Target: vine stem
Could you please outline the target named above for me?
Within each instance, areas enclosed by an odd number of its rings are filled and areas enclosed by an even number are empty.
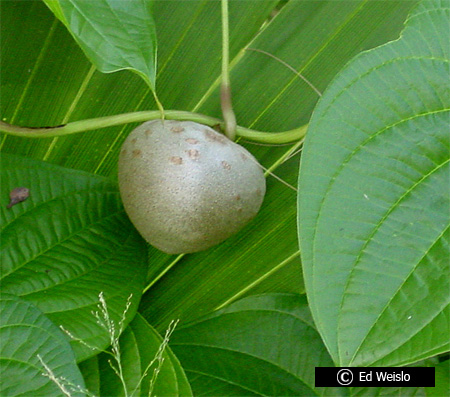
[[[0,132],[15,136],[31,138],[43,138],[64,136],[87,131],[116,126],[136,122],[142,122],[161,118],[161,113],[158,109],[154,111],[142,111],[102,117],[71,122],[64,125],[52,127],[24,127],[12,125],[0,120]],[[294,142],[303,138],[306,135],[307,125],[290,130],[281,132],[266,132],[258,131],[238,126],[236,128],[236,134],[245,139],[263,143],[274,144],[280,144]],[[172,120],[188,120],[211,126],[219,126],[223,129],[225,124],[219,119],[193,112],[174,110],[164,110],[165,119]]]
[[[232,107],[231,90],[231,86],[229,74],[229,27],[228,4],[228,0],[221,0],[222,16],[222,64],[221,87],[221,105],[224,122],[224,132],[230,140],[235,140],[237,124],[235,114]]]
[[[153,91],[153,95],[157,106],[160,112],[160,117],[163,121],[165,118],[165,111],[162,104],[159,99],[156,93],[156,91]]]

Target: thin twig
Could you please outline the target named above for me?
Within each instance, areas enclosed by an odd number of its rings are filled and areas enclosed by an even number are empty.
[[[260,143],[242,139],[238,142],[242,142],[247,144],[259,146],[274,147],[280,147],[289,146],[294,144],[294,142],[279,144],[274,144]]]
[[[247,157],[249,158],[262,169],[264,170],[266,174],[270,175],[285,185],[291,189],[295,191],[297,191],[297,189],[293,186],[279,177],[270,170],[263,166],[255,159],[254,159],[252,155],[251,157]],[[242,153],[243,153],[247,156],[248,156],[247,153],[248,153],[242,146]]]
[[[292,153],[284,159],[283,163],[289,160],[298,154],[302,152],[303,148],[303,146],[301,146],[301,147]]]
[[[272,54],[263,50],[247,47],[246,50],[257,52],[264,54],[278,61],[289,69],[299,77],[313,89],[317,94],[320,98],[322,95],[322,93],[305,77],[294,68],[290,65],[284,61]]]

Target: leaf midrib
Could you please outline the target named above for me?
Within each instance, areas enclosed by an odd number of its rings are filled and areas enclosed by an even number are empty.
[[[51,285],[41,289],[36,289],[28,293],[22,294],[19,296],[24,297],[35,294],[39,294],[43,291],[50,290],[54,288],[59,287],[58,288],[68,283],[71,283],[78,279],[95,270],[99,268],[104,264],[108,262],[110,259],[116,257],[112,254],[120,250],[127,245],[130,240],[133,236],[131,233],[124,241],[121,245],[117,246],[116,251],[112,252],[101,261],[96,263],[95,268],[88,268],[84,271],[78,274],[74,277],[67,279],[59,283]],[[78,306],[73,310],[76,310],[82,307],[93,306],[90,304],[83,306]],[[46,313],[54,313],[58,311],[51,311],[53,312],[46,311]],[[118,296],[121,294],[116,294],[114,296]],[[65,309],[66,312],[71,309]]]
[[[106,220],[113,218],[122,213],[125,213],[125,210],[122,208],[114,212],[109,214],[108,216],[102,217],[96,221],[92,223],[88,223],[84,226],[79,229],[68,235],[63,239],[58,241],[54,244],[47,247],[42,251],[38,253],[31,258],[21,264],[14,267],[12,271],[6,274],[2,273],[0,280],[3,280],[11,274],[50,250],[57,246],[62,244],[76,235],[83,231],[90,229],[93,225],[97,225],[102,223]],[[72,196],[77,194],[78,192],[73,193],[64,196],[67,197]],[[54,200],[50,200],[41,204],[44,205]],[[32,208],[33,209],[37,208],[37,206]],[[113,192],[116,194],[118,192]],[[61,197],[57,198],[60,199]]]
[[[440,234],[435,240],[433,244],[428,248],[410,271],[403,281],[398,287],[389,300],[385,305],[377,317],[374,321],[364,337],[359,344],[350,360],[348,365],[352,365],[351,364],[355,358],[372,331],[375,327],[378,321],[384,313],[401,290],[405,284],[412,276],[417,268],[425,257],[429,252],[443,236],[446,231],[450,229],[450,225],[448,225]],[[411,339],[420,332],[439,315],[441,314],[442,310],[437,310],[434,316],[420,328],[420,326],[417,330],[411,337]],[[383,358],[392,353],[392,351],[376,360],[379,361]],[[398,349],[410,340],[406,340],[403,344],[398,346],[394,351]],[[352,274],[354,270],[352,267]],[[344,291],[343,298],[345,295]],[[340,302],[342,303],[344,299]],[[342,313],[342,310],[339,311]],[[450,160],[446,161],[449,162]]]

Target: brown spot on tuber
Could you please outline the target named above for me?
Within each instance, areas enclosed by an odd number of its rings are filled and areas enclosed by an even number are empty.
[[[134,144],[135,144],[137,140],[136,138],[135,138],[130,141]]]
[[[175,133],[180,133],[184,131],[184,128],[180,126],[175,126],[171,128],[171,131]]]
[[[194,149],[191,149],[186,151],[189,157],[193,160],[197,160],[199,157],[199,151]]]
[[[223,168],[229,170],[231,170],[231,165],[227,162],[226,161],[222,161],[221,163]]]
[[[153,133],[152,132],[150,129],[146,129],[145,131],[145,135],[148,136]]]
[[[17,204],[21,202],[26,200],[29,196],[29,189],[24,187],[20,187],[13,189],[10,193],[10,201],[8,205],[7,206],[8,209]]]
[[[221,143],[222,144],[227,144],[228,142],[227,138],[225,136],[218,133],[214,133],[214,132],[208,129],[205,129],[204,132],[205,137],[208,141]]]
[[[236,195],[235,198],[235,200],[239,201],[240,199],[241,201],[241,196],[240,195]]]
[[[132,151],[133,158],[134,157],[141,157],[142,153],[142,151],[138,149],[136,149]]]
[[[170,158],[170,162],[173,164],[178,165],[182,164],[183,161],[181,157],[177,156],[173,156]]]
[[[193,138],[189,138],[185,139],[186,142],[190,144],[197,144],[199,141],[197,139]]]

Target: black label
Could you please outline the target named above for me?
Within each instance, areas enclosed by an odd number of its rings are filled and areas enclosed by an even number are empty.
[[[315,386],[318,387],[435,387],[435,368],[433,367],[353,367],[346,368],[338,367],[315,367]]]

